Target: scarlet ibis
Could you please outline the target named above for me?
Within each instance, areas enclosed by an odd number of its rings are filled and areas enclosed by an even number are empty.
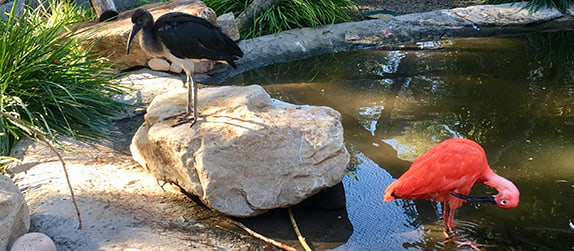
[[[223,60],[235,69],[237,67],[234,61],[243,56],[243,53],[234,41],[222,32],[220,28],[212,24],[205,19],[184,13],[176,12],[165,14],[160,17],[154,22],[153,16],[147,11],[140,8],[134,12],[131,19],[133,27],[127,43],[127,53],[129,54],[131,44],[135,35],[142,29],[143,33],[140,37],[140,46],[148,55],[156,57],[164,57],[175,63],[180,64],[186,73],[186,82],[183,84],[188,86],[188,93],[186,110],[184,118],[189,117],[193,111],[193,116],[176,125],[188,122],[195,123],[198,117],[197,94],[197,86],[193,79],[194,65],[192,59],[204,59]],[[191,104],[193,98],[193,108]]]
[[[435,146],[415,160],[407,171],[395,181],[387,187],[384,196],[384,201],[391,201],[399,198],[408,200],[425,199],[443,202],[443,217],[448,233],[452,233],[454,229],[454,214],[456,209],[462,206],[465,201],[472,201],[492,203],[501,208],[515,208],[519,202],[519,190],[512,182],[496,174],[489,167],[484,149],[477,143],[471,140],[462,138],[452,138],[442,142]],[[488,185],[497,190],[498,194],[485,197],[467,196],[475,183]]]

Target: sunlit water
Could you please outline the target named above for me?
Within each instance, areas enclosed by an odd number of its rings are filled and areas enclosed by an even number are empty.
[[[456,214],[456,227],[470,239],[482,244],[496,245],[495,250],[574,250],[574,57],[574,33],[546,33],[502,38],[457,39],[415,44],[396,51],[354,51],[321,56],[301,61],[278,64],[248,72],[242,76],[245,83],[262,85],[276,98],[297,104],[330,106],[342,114],[347,149],[352,153],[350,173],[343,181],[346,193],[348,217],[352,225],[352,234],[335,245],[335,250],[455,249],[454,245],[444,244],[443,226],[440,204],[426,201],[403,201],[383,202],[383,189],[407,169],[411,161],[437,143],[449,137],[466,137],[479,142],[486,150],[491,168],[517,185],[521,192],[521,202],[517,208],[504,210],[491,205],[465,204]],[[477,184],[471,194],[481,196],[495,191]]]

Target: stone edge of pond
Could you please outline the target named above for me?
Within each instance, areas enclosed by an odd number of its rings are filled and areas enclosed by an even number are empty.
[[[396,49],[405,44],[459,37],[485,37],[511,35],[540,31],[549,31],[570,30],[574,29],[574,8],[569,11],[570,14],[564,14],[552,9],[543,9],[534,13],[530,13],[525,9],[523,4],[503,4],[499,5],[479,5],[467,7],[410,14],[393,17],[327,25],[315,28],[302,28],[290,30],[275,34],[240,41],[239,45],[245,53],[244,57],[238,61],[238,68],[218,67],[209,74],[197,74],[196,78],[200,82],[207,85],[217,85],[234,76],[253,69],[277,63],[303,59],[323,54],[363,49]]]

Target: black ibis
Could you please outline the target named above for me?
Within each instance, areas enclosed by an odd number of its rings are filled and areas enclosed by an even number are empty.
[[[235,69],[237,67],[234,61],[243,56],[243,53],[234,41],[222,32],[220,28],[214,25],[205,19],[188,14],[179,12],[174,12],[165,14],[160,17],[154,22],[153,16],[147,11],[140,8],[135,11],[132,16],[133,27],[127,43],[127,53],[129,54],[131,43],[135,35],[142,29],[144,33],[140,35],[140,46],[148,55],[156,57],[164,57],[175,63],[180,64],[186,73],[186,82],[184,82],[184,88],[187,82],[188,90],[187,105],[185,114],[181,121],[174,126],[189,122],[191,122],[191,127],[197,120],[198,116],[197,93],[197,86],[193,79],[194,65],[192,59],[202,59],[223,60]],[[193,107],[190,103],[193,98]]]

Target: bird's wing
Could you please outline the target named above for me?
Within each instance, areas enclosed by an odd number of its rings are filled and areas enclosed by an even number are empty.
[[[482,176],[485,168],[488,168],[486,157],[483,150],[478,144],[474,145],[470,145],[457,142],[449,144],[439,144],[427,152],[420,156],[402,176],[387,188],[385,196],[386,200],[390,200],[391,197],[409,199],[430,199],[441,201],[448,197],[450,192],[455,192],[465,194],[469,192],[475,182]]]
[[[155,32],[167,49],[174,55],[179,58],[195,58],[200,59],[202,58],[220,60],[232,60],[243,55],[239,47],[216,26],[204,19],[184,13],[169,13],[159,18],[155,25]]]

